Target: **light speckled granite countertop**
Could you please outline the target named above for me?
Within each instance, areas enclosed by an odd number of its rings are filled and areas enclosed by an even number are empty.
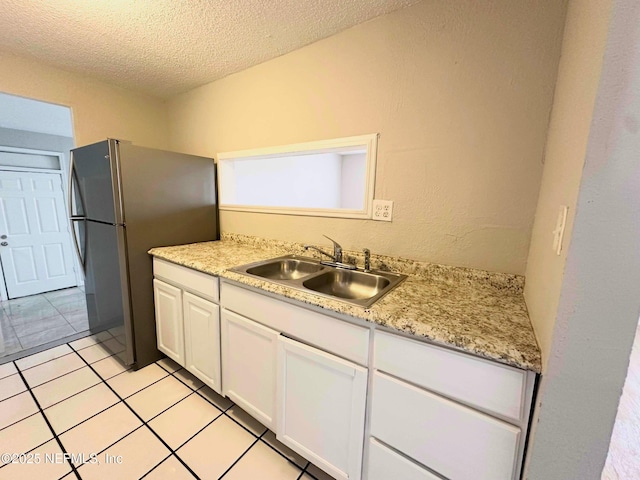
[[[168,261],[326,309],[374,323],[480,356],[539,373],[541,368],[541,358],[522,293],[524,278],[519,276],[438,265],[372,254],[372,269],[400,272],[409,275],[406,281],[367,309],[229,271],[233,267],[288,254],[309,255],[301,245],[224,233],[221,241],[150,249],[149,254]],[[345,261],[363,263],[358,253],[345,251]]]

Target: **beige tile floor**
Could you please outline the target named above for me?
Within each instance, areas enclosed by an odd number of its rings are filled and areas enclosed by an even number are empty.
[[[207,479],[262,480],[311,479],[326,480],[330,477],[276,440],[275,435],[230,401],[218,395],[172,361],[165,359],[135,372],[126,368],[120,358],[125,348],[115,330],[84,338],[0,366],[0,453],[28,454],[21,459],[32,463],[0,463],[0,479],[153,479]]]
[[[84,292],[79,287],[74,287],[0,302],[0,357],[11,355],[29,349],[88,330],[87,310]]]

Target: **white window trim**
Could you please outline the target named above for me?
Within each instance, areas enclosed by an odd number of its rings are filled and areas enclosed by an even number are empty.
[[[269,207],[226,204],[220,203],[219,208],[221,210],[292,215],[366,219],[372,219],[377,155],[377,143],[379,134],[364,135],[310,142],[228,152],[218,153],[217,158],[218,163],[241,157],[260,157],[279,156],[283,154],[303,153],[307,154],[320,153],[327,149],[360,146],[366,147],[366,181],[364,194],[365,198],[363,210],[335,209],[322,209],[283,207]],[[222,185],[222,178],[218,175],[218,192]]]
[[[9,169],[19,171],[30,171],[48,173],[58,173],[64,170],[64,155],[62,152],[16,147],[0,145],[0,152],[15,153],[39,155],[54,156],[59,158],[60,169],[49,169],[25,167],[7,166],[1,166],[5,169]]]

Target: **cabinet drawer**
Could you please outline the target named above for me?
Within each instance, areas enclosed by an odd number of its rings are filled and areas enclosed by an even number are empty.
[[[162,279],[215,302],[219,302],[219,285],[218,278],[198,271],[156,258],[153,258],[153,268],[154,276]]]
[[[420,466],[400,455],[371,438],[369,442],[368,480],[387,480],[391,479],[414,480],[441,480],[441,478],[436,476]]]
[[[451,480],[512,480],[514,475],[521,429],[386,375],[376,372],[374,378],[371,421],[371,435]]]
[[[234,285],[222,283],[222,307],[247,317],[271,328],[353,361],[361,365],[367,365],[368,355],[369,330],[346,322],[265,296]]]
[[[465,403],[518,422],[523,420],[526,385],[526,372],[521,370],[474,357],[389,333],[376,331],[375,336],[374,368]]]

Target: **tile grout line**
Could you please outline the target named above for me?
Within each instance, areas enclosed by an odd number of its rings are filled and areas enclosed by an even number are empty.
[[[25,452],[19,452],[22,454],[26,454],[30,453],[46,444],[47,443],[55,439],[54,438],[53,436],[52,438],[48,439]],[[1,469],[5,467],[10,464],[0,464],[0,473],[2,471]],[[32,415],[31,415],[22,420],[24,420],[40,413],[41,412],[37,412]],[[68,472],[62,477],[66,477],[70,473],[72,472]],[[18,423],[17,421],[13,424]]]
[[[85,423],[89,420],[117,405],[117,404],[122,402],[126,402],[126,399],[122,399],[124,400],[119,400],[98,412],[70,427],[63,431],[58,434],[60,436],[68,432],[74,428],[80,425]],[[99,382],[78,392],[77,393],[57,402],[45,408],[43,411],[48,409],[65,401],[79,394],[97,386],[101,384],[102,383],[106,383],[106,381],[100,378]],[[184,398],[173,404],[169,407],[161,412],[157,415],[150,419],[148,421],[152,420],[162,413],[163,413],[167,410],[186,398],[192,394],[193,394],[197,393],[193,391],[190,393]],[[7,426],[0,430],[1,431],[23,420],[37,414],[38,412],[35,413],[18,421],[12,424]],[[138,393],[145,389],[143,389],[138,392],[135,393]],[[123,437],[121,438],[125,438],[128,434]],[[167,376],[162,378],[168,378],[168,376]],[[25,393],[26,391],[25,389],[25,391],[20,393]],[[219,415],[215,418],[217,418],[221,415]],[[136,394],[132,394],[131,396],[135,395]],[[139,427],[134,430],[134,431],[138,429]],[[30,451],[33,450],[32,448]],[[84,368],[86,367],[81,367]],[[158,382],[153,382],[156,383]],[[131,397],[126,397],[129,398]],[[99,452],[100,453],[103,451]]]
[[[0,364],[0,366],[10,363],[17,362],[26,358],[37,355],[46,351],[54,349],[66,344],[70,342],[66,342],[60,344],[49,347],[39,351],[27,354],[6,362]],[[52,358],[30,366],[26,368],[18,367],[23,371],[31,369],[62,357],[74,352],[69,352],[64,354],[57,357]],[[30,350],[39,348],[46,344],[38,345],[32,347],[26,348],[20,351],[9,354],[5,356],[16,355]],[[52,340],[52,341],[47,343],[52,343],[56,341],[62,339]],[[72,341],[75,341],[86,337],[82,337],[78,339]],[[4,360],[0,357],[0,361]]]
[[[22,380],[25,384],[27,386],[27,390],[30,394],[40,413],[44,419],[49,429],[60,448],[64,454],[68,454],[64,446],[59,438],[56,434],[49,420],[42,409],[38,400],[29,386],[21,372],[19,371]],[[78,480],[81,480],[81,478],[77,471],[75,465],[67,460],[66,462],[70,465],[72,471],[75,475]],[[14,366],[19,370],[14,360]]]
[[[158,366],[167,373],[167,375],[147,386],[124,398],[121,397],[114,391],[119,398],[122,398],[122,402],[126,404],[147,427],[159,438],[161,437],[147,424],[171,408],[175,406],[194,394],[196,394],[205,401],[210,404],[220,412],[216,417],[194,433],[177,447],[175,450],[163,441],[172,454],[187,467],[186,463],[181,460],[176,451],[183,447],[200,433],[221,417],[224,416],[246,431],[257,439],[252,444],[253,447],[269,430],[265,427],[265,431],[258,435],[255,434],[245,426],[235,419],[226,413],[229,409],[235,405],[233,402],[227,408],[223,410],[199,394],[196,393],[207,385],[203,385],[195,390],[193,389],[178,377],[173,374],[183,368],[171,372],[166,368],[154,362]],[[161,381],[171,376],[184,385],[192,391],[187,395],[151,418],[147,421],[144,421],[128,404],[126,400],[139,393],[152,385]],[[292,462],[285,456],[270,445],[263,441],[268,446],[285,459],[297,467],[300,468],[295,462]],[[148,472],[144,476],[148,475],[151,471],[157,467],[169,457],[165,457],[160,463],[155,466]],[[231,466],[235,465],[246,452],[244,452]],[[195,473],[189,469],[190,472]]]
[[[141,476],[140,479],[141,480],[145,478],[149,475],[161,465],[170,458],[174,456],[174,454],[172,451],[169,455],[164,458],[157,464],[148,471]]]
[[[312,465],[311,461],[306,460],[308,461],[303,469],[301,474],[299,478],[301,478],[306,474],[312,478],[312,479],[317,480],[315,476],[313,476],[309,471],[308,473],[308,468]]]
[[[54,358],[37,365],[32,366],[20,371],[27,371],[33,368],[38,367],[47,363],[63,358],[72,354],[77,353],[84,362],[90,365],[90,364],[97,363],[103,360],[117,355],[122,352],[114,353],[112,354],[94,361],[90,363],[85,360],[79,352],[88,348],[99,345],[101,342],[98,344],[90,345],[81,349],[75,350],[59,357]],[[34,388],[43,385],[63,376],[67,375],[85,367],[83,366],[65,373],[44,382],[33,387]],[[121,372],[114,376],[120,375],[125,372]]]
[[[4,398],[1,401],[0,399],[0,404],[6,400],[9,400],[27,391],[26,387],[25,390],[23,390],[8,397]],[[18,374],[18,373],[11,375],[2,379],[0,379],[0,381],[4,380]],[[4,429],[5,428],[0,428],[0,431]]]
[[[34,368],[45,364],[59,359],[74,353],[73,351],[66,353],[57,357],[44,361],[41,363],[30,366],[26,368],[22,368],[16,363],[16,367],[22,371],[27,371]],[[18,362],[18,361],[22,359],[18,359],[13,362]],[[24,358],[28,358],[28,356],[26,357],[22,357]]]
[[[58,346],[67,345],[71,350],[71,351],[62,355],[50,359],[23,369],[16,363],[16,367],[22,371],[26,371],[31,369],[45,364],[58,359],[76,352],[76,351],[68,344],[72,342],[68,342],[51,348],[52,349],[60,347]],[[31,355],[28,355],[19,359],[14,360],[13,362],[17,362],[32,355],[37,355],[51,349],[46,350],[41,351],[43,352],[38,352]],[[98,342],[98,343],[84,347],[77,351],[83,350],[92,346],[99,345],[105,341]],[[74,342],[88,337],[93,335],[87,335],[87,337],[83,337],[74,341]],[[112,334],[108,331],[109,335]],[[111,338],[115,338],[112,335]]]
[[[64,377],[84,368],[84,365],[73,370],[64,373],[60,375],[33,386],[32,388],[34,389],[47,384],[59,378],[60,378]]]
[[[185,400],[194,394],[196,393],[192,391],[187,395],[181,399],[172,404],[168,407],[162,410],[162,411],[145,421],[147,423],[151,422],[164,413],[168,410],[172,408]],[[130,396],[122,400],[125,401],[140,392],[144,390],[145,389],[143,389]],[[167,377],[163,377],[163,379],[168,378],[168,375]],[[217,418],[221,415],[219,415],[215,418]]]
[[[141,424],[135,428],[130,432],[129,432],[120,438],[108,445],[104,448],[96,453],[96,457],[98,457],[116,444],[128,437],[132,435],[132,434],[145,427],[145,424]],[[117,402],[120,403],[122,402]]]
[[[43,295],[46,300],[56,311],[74,331],[75,332],[76,331],[75,329],[66,318],[63,313],[58,310],[58,308],[45,296],[47,295]]]
[[[305,466],[301,467],[294,461],[281,452],[274,446],[268,443],[263,437],[269,430],[266,428],[259,436],[227,413],[235,404],[231,401],[229,406],[223,410],[212,401],[205,397],[202,391],[207,385],[204,384],[195,389],[174,373],[183,370],[188,373],[186,369],[180,368],[171,372],[168,368],[156,362],[153,362],[168,374],[124,398],[119,395],[106,381],[129,371],[125,370],[107,379],[103,379],[95,370],[92,365],[78,353],[83,349],[98,345],[110,339],[106,339],[95,344],[87,346],[77,350],[69,344],[66,345],[71,349],[71,352],[27,368],[25,371],[35,367],[52,361],[67,356],[72,353],[76,353],[80,358],[91,370],[97,377],[100,380],[95,384],[88,387],[47,407],[48,409],[54,406],[96,386],[103,383],[114,393],[118,401],[79,423],[65,430],[61,435],[122,402],[143,424],[108,446],[99,453],[102,453],[134,432],[145,426],[154,434],[169,451],[169,455],[165,457],[150,470],[142,476],[146,476],[152,471],[172,456],[175,456],[178,461],[190,472],[197,478],[199,478],[184,461],[179,456],[176,452],[223,415],[237,425],[246,431],[256,439],[246,451],[239,457],[234,462],[221,476],[225,476],[240,460],[249,450],[259,442],[268,447],[288,462],[301,470],[298,479],[306,473],[314,478],[307,470],[311,463],[307,461]],[[192,435],[178,447],[174,450],[147,424],[149,422],[195,393],[209,403],[221,413]],[[172,377],[185,386],[191,391],[186,396],[166,408],[145,422],[132,408],[126,400],[168,377]],[[7,428],[38,413],[42,413],[47,423],[57,442],[62,446],[61,442],[53,429],[31,389],[29,386],[26,390],[17,394],[24,393],[28,390],[36,402],[39,411],[7,426],[0,430]],[[25,378],[24,378],[20,369],[14,361],[14,366],[25,384],[28,385]],[[61,375],[39,385],[39,386],[78,370],[78,369]],[[77,472],[75,466],[68,462],[77,476],[81,478]],[[37,446],[30,450],[31,451],[37,448],[51,440],[51,438],[42,444]],[[114,354],[94,362],[95,363],[118,354]],[[111,333],[111,338],[115,338]]]
[[[101,378],[98,379],[101,380],[97,383],[89,386],[71,395],[52,404],[45,407],[45,411],[46,410],[55,406],[78,395],[87,391],[97,386],[102,382]],[[81,367],[84,368],[86,367]]]
[[[230,401],[231,404],[223,410],[212,402],[205,398],[204,395],[198,393],[201,390],[206,387],[211,388],[205,384],[195,390],[191,393],[196,393],[205,400],[211,404],[216,408],[221,411],[224,416],[229,419],[249,433],[253,436],[258,438],[261,442],[271,449],[280,456],[289,462],[297,467],[302,469],[303,474],[310,462],[307,461],[306,467],[301,467],[293,461],[283,453],[262,438],[269,430],[266,426],[265,428],[266,430],[259,436],[243,425],[236,419],[227,413],[233,406],[237,406],[236,404]],[[172,373],[174,373],[180,370],[180,369],[171,372],[166,368],[156,362],[155,363],[157,364],[171,376],[189,388],[189,386],[179,378]],[[150,421],[166,411],[171,407],[167,408],[148,421]],[[190,393],[188,396],[177,402],[173,406],[191,395]],[[179,448],[180,448],[194,437],[192,437]],[[210,425],[213,421],[209,423]],[[145,389],[139,390],[141,391]],[[216,419],[220,417],[218,416]],[[205,426],[203,429],[207,427]]]
[[[130,411],[142,422],[143,426],[146,426],[152,433],[176,458],[197,480],[201,480],[200,478],[177,454],[160,436],[160,435],[153,430],[135,411],[107,382],[103,380],[103,382]],[[97,373],[85,359],[81,357],[82,359],[93,372],[100,377]],[[73,349],[71,345],[68,346]]]
[[[315,477],[312,477],[307,471],[307,469],[311,463],[308,460],[305,466],[300,473],[296,480],[301,480],[305,474],[305,473],[315,479]]]
[[[0,305],[0,307],[6,314],[9,326],[13,332],[21,348],[21,349],[13,354],[17,354],[20,352],[40,347],[48,342],[41,344],[34,345],[30,347],[25,347],[22,341],[28,337],[36,334],[23,335],[21,336],[17,334],[16,328],[13,323],[15,315],[13,314],[4,307],[7,305]],[[61,316],[72,329],[74,333],[71,335],[67,335],[51,341],[60,340],[89,330],[77,331],[75,327],[71,324],[64,314],[56,307],[46,295],[48,292],[45,292],[33,295],[27,297],[39,297],[48,303],[58,314],[57,316]],[[43,318],[39,318],[38,321],[54,318],[53,316]],[[13,301],[11,300],[7,300],[4,304]],[[70,287],[70,289],[77,288],[77,287]],[[56,291],[66,290],[64,289],[60,289]],[[32,354],[33,355],[41,352],[37,352]],[[16,319],[20,317],[19,314]],[[28,298],[26,297],[20,297],[23,298]]]
[[[307,467],[310,462],[305,459],[302,457],[306,462],[305,466],[301,467],[294,461],[287,457],[284,453],[280,452],[277,448],[268,443],[267,441],[262,438],[267,433],[265,432],[260,438],[260,441],[265,445],[270,448],[290,463],[294,465],[302,470],[301,475],[305,471]],[[267,429],[267,432],[271,430]]]
[[[200,433],[212,424],[221,417],[223,416],[223,413],[220,413],[220,415],[218,415],[212,420],[208,422],[208,423],[193,434],[186,440],[179,445],[175,450],[176,451],[183,447],[189,442],[192,440]]]
[[[6,325],[11,331],[18,342],[21,348],[21,350],[24,350],[24,347],[23,347],[19,337],[16,332],[12,322],[11,321],[11,317],[9,313],[4,309],[4,306],[0,306],[0,307],[2,311],[6,317]]]
[[[31,414],[26,416],[23,418],[5,426],[6,427],[1,428],[0,431],[1,432],[15,425],[23,420],[24,420],[33,416],[39,413],[40,412],[35,412]],[[21,393],[27,393],[26,389],[25,391]]]
[[[232,401],[230,406],[223,410],[219,408],[214,404],[205,398],[204,399],[203,395],[197,394],[201,397],[206,401],[222,412],[222,414],[242,428],[252,435],[252,436],[260,438],[265,433],[264,431],[261,435],[257,435],[244,425],[242,425],[239,421],[228,414],[227,411],[237,404],[233,403]],[[169,373],[169,376],[171,376],[182,383],[189,388],[192,388],[173,373],[179,370],[172,372],[170,372],[162,367],[160,367]],[[209,387],[205,384],[197,389],[191,391],[196,394],[198,391],[206,386]],[[188,372],[186,369],[182,368],[178,370],[183,369]],[[267,432],[269,430],[265,427]]]
[[[60,436],[68,432],[74,428],[80,425],[85,423],[89,420],[117,405],[120,402],[116,401],[116,402],[109,406],[81,421],[69,428],[59,433],[59,437]],[[100,383],[94,385],[89,388],[92,388],[100,384]],[[63,402],[61,401],[53,405],[56,405]],[[73,396],[63,400],[63,401],[67,400]],[[44,409],[46,410],[52,407],[48,407]],[[89,390],[86,389],[82,391]]]
[[[43,409],[45,410],[54,406],[77,395],[86,391],[102,382],[106,382],[99,374],[98,376],[100,381],[83,389],[48,406]],[[15,375],[17,375],[21,372],[27,371],[37,366],[41,366],[54,360],[57,360],[64,357],[69,355],[74,352],[69,353],[34,366],[21,370],[16,364],[16,373],[3,377],[0,381]],[[78,368],[65,373],[39,384],[32,387],[34,389],[75,372],[86,367],[84,366]],[[0,400],[0,404],[1,403],[6,400],[8,400],[27,391],[27,389],[10,396]],[[109,378],[113,378],[125,372],[120,372],[120,373]],[[0,428],[0,432],[1,431],[8,427],[4,427]],[[26,384],[26,381],[21,374],[21,379],[22,377]],[[99,360],[93,363],[97,363]]]
[[[173,407],[185,400],[194,394],[196,394],[221,412],[221,413],[192,435],[175,449],[176,451],[183,447],[200,433],[212,424],[218,419],[223,416],[230,420],[261,442],[290,463],[303,470],[306,466],[303,468],[298,465],[281,452],[267,442],[262,437],[270,430],[265,427],[265,431],[258,435],[257,435],[237,420],[229,415],[227,411],[237,404],[231,403],[226,409],[222,410],[216,405],[211,402],[198,393],[198,391],[206,386],[205,384],[197,390],[193,390],[186,396],[165,409],[148,420],[147,422],[150,422]],[[160,380],[173,376],[167,371],[169,375]],[[134,394],[132,394],[125,399],[131,398]],[[144,390],[144,388],[136,392],[138,393]],[[176,380],[180,381],[180,379],[175,376]]]
[[[32,321],[22,321],[21,323],[18,316],[17,318],[10,314],[11,323],[15,330],[15,325],[13,325],[14,319],[18,323],[26,325],[35,324],[45,321],[56,319],[59,317],[64,317],[53,307],[56,313],[46,316],[38,318]],[[16,334],[20,337],[26,337],[34,335],[38,333],[38,331],[30,333],[24,334],[18,334],[16,329]]]
[[[96,372],[99,380],[97,383],[92,385],[77,392],[70,396],[60,400],[44,408],[45,411],[82,393],[103,383],[107,383],[107,381],[129,371],[129,370],[119,373],[113,376],[108,379],[104,379]],[[65,433],[79,425],[84,423],[92,418],[114,406],[121,401],[119,400],[113,404],[94,414],[62,432],[59,434],[61,435]],[[169,377],[171,375],[166,375],[160,379],[128,396],[121,400],[126,401],[127,399],[139,393],[157,383]],[[191,395],[196,393],[196,391],[191,390],[191,392],[183,398],[179,400],[162,411],[147,421],[152,420],[170,408],[176,405]],[[9,427],[22,420],[19,421],[7,426],[0,429],[1,431]],[[27,389],[17,394],[7,398],[8,399],[18,395],[27,391]],[[62,377],[68,374],[64,374],[49,381],[51,381]],[[73,371],[76,371],[87,367],[83,366],[76,370]],[[26,418],[36,414],[33,414]],[[73,373],[72,371],[68,373]]]
[[[234,468],[235,465],[239,463],[242,458],[257,444],[268,429],[256,438],[254,442],[232,463],[229,467],[218,479],[219,480],[221,479]]]
[[[9,323],[9,327],[10,327],[22,350],[25,350],[24,346],[23,346],[19,336],[18,336],[16,331],[15,328],[11,322],[10,320]]]

